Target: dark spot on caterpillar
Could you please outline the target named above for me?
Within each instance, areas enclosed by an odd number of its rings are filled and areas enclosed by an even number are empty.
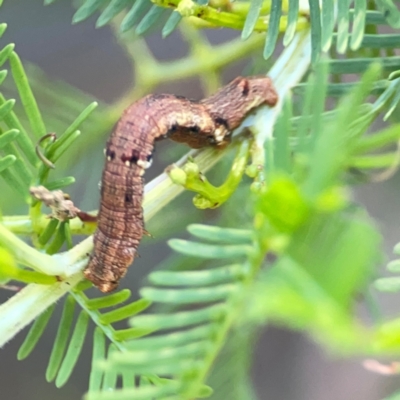
[[[132,194],[130,193],[125,193],[125,202],[128,203],[132,203]]]
[[[129,266],[138,255],[137,249],[144,232],[142,202],[144,187],[142,176],[145,168],[150,166],[155,141],[170,136],[175,141],[185,143],[194,148],[199,148],[209,145],[221,147],[229,141],[230,130],[236,129],[250,111],[262,104],[275,105],[278,97],[270,79],[266,77],[255,77],[243,78],[239,77],[215,94],[199,102],[171,95],[149,95],[134,103],[126,109],[114,129],[108,141],[106,155],[109,160],[121,160],[122,162],[106,162],[102,178],[100,210],[97,219],[98,226],[93,239],[94,249],[84,273],[85,277],[103,292],[109,292],[117,288],[119,281],[126,273]]]
[[[228,121],[225,119],[221,117],[218,116],[214,118],[214,120],[217,125],[221,125],[223,126],[227,129],[229,129]]]
[[[115,159],[115,152],[111,150],[108,147],[106,150],[106,155],[107,159],[111,161]]]
[[[132,151],[131,155],[127,155],[123,154],[121,157],[121,161],[125,163],[127,162],[130,164],[137,164],[137,163],[139,159],[139,154],[137,151],[133,150]]]
[[[169,129],[168,132],[169,133],[173,133],[177,131],[178,129],[178,125],[176,124],[172,124]]]
[[[249,93],[249,81],[246,79],[243,80],[242,89],[242,94],[243,96],[247,96]]]
[[[189,129],[190,133],[195,134],[199,134],[200,132],[200,128],[196,125],[189,127]]]

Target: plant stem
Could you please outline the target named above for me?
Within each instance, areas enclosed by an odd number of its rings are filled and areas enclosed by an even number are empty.
[[[2,224],[0,224],[0,245],[7,249],[13,254],[17,261],[22,264],[30,267],[37,271],[50,275],[61,275],[64,270],[63,266],[56,262],[54,258],[48,255],[42,253],[27,244],[12,233]]]

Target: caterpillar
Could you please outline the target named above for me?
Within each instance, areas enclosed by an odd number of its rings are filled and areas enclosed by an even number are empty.
[[[117,288],[119,281],[126,273],[129,266],[135,258],[136,251],[144,232],[142,202],[144,186],[143,173],[151,165],[155,141],[167,138],[197,148],[208,146],[224,147],[229,142],[230,132],[238,127],[247,114],[255,108],[263,104],[274,106],[279,98],[270,78],[264,76],[256,77],[238,77],[211,96],[198,102],[170,94],[148,95],[129,106],[117,123],[106,145],[105,152],[106,160],[102,176],[100,208],[97,219],[98,223],[94,238],[94,249],[84,273],[85,277],[103,292],[109,292]]]

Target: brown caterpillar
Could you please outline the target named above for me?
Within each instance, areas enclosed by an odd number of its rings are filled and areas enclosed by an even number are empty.
[[[166,138],[186,144],[193,148],[200,148],[206,146],[225,146],[229,141],[230,132],[237,127],[249,112],[263,103],[273,107],[279,99],[269,77],[238,77],[215,94],[199,102],[192,101],[185,98],[168,94],[160,95],[149,95],[139,100],[126,109],[118,122],[107,143],[105,151],[106,161],[102,177],[101,202],[98,217],[98,226],[94,236],[94,249],[84,275],[103,292],[110,292],[117,287],[120,279],[126,274],[128,266],[133,262],[137,248],[142,237],[144,229],[142,202],[144,184],[142,177],[146,168],[151,165],[154,142]]]

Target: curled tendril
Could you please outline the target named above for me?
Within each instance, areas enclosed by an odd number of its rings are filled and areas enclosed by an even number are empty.
[[[36,152],[37,155],[42,162],[48,167],[54,170],[55,166],[44,154],[43,154],[40,146],[46,139],[51,138],[53,143],[57,138],[55,133],[48,133],[40,138],[35,148]]]

